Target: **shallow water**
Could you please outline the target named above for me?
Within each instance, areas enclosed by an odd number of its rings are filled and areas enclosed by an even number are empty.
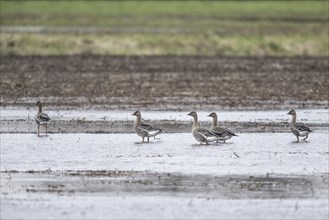
[[[1,219],[112,219],[158,218],[171,219],[187,218],[196,219],[264,219],[268,218],[289,219],[326,219],[329,215],[327,195],[329,162],[328,110],[298,110],[298,118],[312,127],[313,131],[306,142],[295,143],[296,139],[289,131],[290,116],[286,115],[286,111],[245,111],[223,112],[219,114],[220,122],[238,133],[239,137],[234,137],[225,143],[202,145],[195,141],[191,133],[183,133],[191,131],[191,118],[184,112],[152,111],[142,112],[144,120],[163,126],[167,131],[148,143],[140,143],[141,138],[132,132],[133,117],[130,111],[68,110],[46,109],[53,121],[49,126],[51,133],[47,136],[37,137],[34,119],[35,109],[17,108],[1,108],[1,130],[0,135],[1,153]],[[205,116],[210,112],[198,112],[202,126],[209,126],[211,119]]]
[[[305,219],[328,219],[328,201],[325,197],[328,193],[328,147],[329,138],[326,130],[311,133],[308,142],[294,143],[295,137],[290,133],[245,133],[233,138],[224,144],[199,145],[193,138],[191,133],[163,134],[149,143],[140,143],[140,138],[135,134],[52,134],[38,138],[35,134],[18,134],[14,133],[0,134],[1,148],[1,219],[112,219],[158,218],[171,219],[187,218],[204,219],[264,219],[268,218]]]
[[[287,200],[277,199],[258,199],[252,200],[248,199],[242,200],[202,198],[167,196],[146,196],[141,194],[128,197],[124,195],[107,196],[73,195],[41,194],[30,194],[20,196],[3,198],[1,201],[2,208],[1,219],[143,219],[147,218],[152,219],[328,219],[328,200],[323,199],[319,200],[309,200],[291,199]]]
[[[174,134],[162,134],[155,140],[151,139],[150,143],[140,144],[141,138],[134,134],[51,134],[47,137],[38,138],[35,134],[1,134],[1,170],[18,170],[22,171],[31,170],[95,170],[99,169],[118,170],[146,170],[158,172],[200,173],[217,175],[222,174],[308,174],[328,172],[328,134],[324,132],[315,132],[310,134],[308,142],[294,143],[295,137],[290,133],[245,133],[233,138],[224,144],[201,145],[195,141],[190,133]]]

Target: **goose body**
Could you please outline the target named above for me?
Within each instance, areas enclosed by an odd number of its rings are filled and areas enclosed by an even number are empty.
[[[39,137],[40,135],[40,126],[45,126],[46,130],[46,137],[47,135],[47,126],[50,122],[51,120],[49,116],[45,113],[42,112],[42,106],[41,102],[38,101],[36,104],[36,107],[37,105],[39,109],[37,114],[35,118],[36,122],[38,126],[38,130],[37,132]]]
[[[217,134],[209,129],[203,128],[198,127],[198,128],[193,129],[192,133],[194,138],[199,142],[208,144],[210,142],[216,141],[218,138],[219,134]]]
[[[307,139],[310,132],[312,132],[310,128],[304,124],[302,123],[296,123],[296,121],[297,115],[295,110],[292,110],[287,113],[290,115],[292,115],[292,120],[290,126],[291,132],[296,136],[297,140],[298,143],[299,141],[299,137],[306,137],[302,140],[306,140]]]
[[[219,138],[220,134],[215,131],[209,130],[211,129],[203,128],[199,127],[198,118],[197,113],[193,111],[186,115],[192,116],[194,118],[192,128],[192,134],[195,139],[199,142],[208,144],[208,143],[216,141]]]
[[[159,134],[162,133],[162,130],[158,128],[157,128],[145,123],[142,123],[141,114],[139,111],[137,111],[132,114],[137,117],[134,123],[134,130],[138,136],[142,137],[142,142],[144,142],[144,138],[147,137],[147,142],[149,142],[149,138],[152,137],[154,137]]]
[[[207,116],[213,118],[212,127],[211,125],[211,130],[214,131],[219,134],[219,136],[217,140],[217,142],[220,141],[224,141],[224,142],[229,139],[233,137],[234,136],[238,136],[235,133],[226,128],[220,127],[217,124],[217,122],[218,118],[216,113],[214,112]]]
[[[48,115],[44,113],[37,113],[36,118],[37,119],[35,119],[38,125],[44,125],[49,123],[51,119],[50,119]]]

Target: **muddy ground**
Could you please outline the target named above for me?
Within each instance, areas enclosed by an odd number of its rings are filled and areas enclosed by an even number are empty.
[[[85,55],[83,56],[1,56],[0,72],[1,76],[0,85],[0,93],[3,105],[25,105],[39,99],[50,105],[77,106],[104,106],[108,108],[125,109],[141,108],[162,110],[185,109],[192,106],[196,109],[209,109],[209,106],[218,106],[222,108],[281,109],[286,107],[317,108],[327,107],[328,101],[328,61],[327,57],[319,58],[244,58],[234,57],[150,56],[129,57],[117,56],[97,56]]]

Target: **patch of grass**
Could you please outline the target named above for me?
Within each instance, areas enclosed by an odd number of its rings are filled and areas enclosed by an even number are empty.
[[[79,54],[84,53],[97,54],[154,55],[158,54],[169,55],[189,55],[272,55],[277,56],[312,55],[317,56],[328,55],[328,1],[319,1],[315,0],[305,1],[209,1],[79,1],[54,1],[50,0],[36,1],[24,0],[26,1],[0,1],[1,37],[1,54]],[[25,26],[64,27],[97,27],[101,30],[107,29],[111,34],[79,34],[70,32],[66,34],[28,34],[18,33],[12,34],[6,33],[5,28],[12,26]]]
[[[317,17],[328,18],[328,2],[324,1],[240,1],[236,2],[228,1],[137,1],[58,1],[49,0],[37,1],[23,0],[25,1],[1,1],[1,7],[0,11],[2,16],[16,15],[21,14],[39,16],[61,16],[63,15],[104,17],[113,16],[156,16],[167,15],[171,16],[176,15],[212,16],[241,17],[249,16],[256,17]],[[70,21],[74,23],[75,21]]]
[[[305,36],[298,35],[287,38],[284,36],[252,36],[248,37],[234,36],[222,36],[212,33],[192,35],[173,35],[169,34],[157,35],[129,34],[117,34],[113,35],[101,34],[77,34],[73,35],[59,34],[52,35],[44,34],[1,34],[0,55],[10,54],[29,55],[33,54],[48,55],[79,54],[125,55],[206,55],[210,56],[219,55],[244,56],[328,56],[327,43],[328,37],[325,35],[312,36],[304,35]]]
[[[2,26],[85,26],[118,27],[136,27],[190,29],[202,31],[206,29],[209,31],[224,28],[223,32],[229,27],[233,25],[232,29],[237,26],[240,28],[247,24],[246,29],[256,25],[257,27],[259,22],[263,22],[262,26],[281,26],[286,26],[285,23],[293,21],[294,24],[298,26],[304,23],[310,23],[317,26],[322,25],[322,30],[328,18],[328,2],[322,1],[240,1],[236,2],[224,1],[217,2],[213,1],[113,1],[1,1],[0,13]]]

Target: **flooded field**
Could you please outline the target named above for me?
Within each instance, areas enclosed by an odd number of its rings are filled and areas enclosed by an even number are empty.
[[[139,219],[143,218],[170,219],[325,219],[329,218],[328,183],[329,136],[327,58],[265,58],[169,56],[96,56],[92,55],[74,56],[13,56],[2,56],[0,88],[1,101],[0,114],[1,174],[1,219]],[[220,125],[228,128],[239,135],[224,143],[201,145],[195,141],[191,133],[192,119],[185,114],[193,110],[198,112],[201,126],[210,127],[211,119],[207,115],[213,111],[217,112]],[[132,132],[135,118],[130,114],[139,109],[145,121],[162,128],[165,132],[148,143],[140,143],[141,138]],[[297,110],[297,121],[305,123],[313,130],[308,140],[295,143],[296,139],[289,129],[291,117],[286,113],[293,108]],[[43,109],[51,118],[48,137],[36,135],[37,128],[34,117],[37,111],[36,100],[43,103]]]
[[[36,137],[35,107],[1,106],[1,219],[132,219],[148,217],[161,219],[176,218],[207,219],[222,218],[243,219],[247,218],[260,219],[272,218],[301,219],[328,219],[328,161],[329,157],[328,109],[302,109],[298,110],[300,120],[310,126],[313,131],[307,141],[295,143],[295,137],[290,133],[289,124],[291,119],[284,110],[256,111],[219,111],[219,123],[235,131],[239,135],[224,143],[217,143],[202,145],[195,141],[191,133],[191,118],[181,111],[142,111],[142,116],[146,121],[161,127],[166,131],[147,143],[141,143],[141,138],[132,132],[133,118],[131,110],[120,111],[100,109],[77,109],[60,106],[47,106],[46,111],[53,121],[49,124],[49,136]],[[199,111],[199,118],[202,126],[210,127],[209,111]]]
[[[2,180],[1,184],[2,190],[2,218],[41,219],[52,217],[58,219],[72,218],[85,219],[93,218],[100,219],[131,219],[142,218],[146,215],[151,218],[167,219],[171,218],[180,219],[184,218],[201,219],[253,218],[258,219],[278,218],[295,219],[307,218],[312,219],[324,219],[328,217],[328,201],[326,197],[328,190],[328,175],[296,176],[235,176],[189,175],[174,173],[143,172],[129,171],[77,171],[55,172],[50,171],[40,172],[29,171],[24,173],[7,172],[1,174]]]
[[[53,218],[72,218],[87,219],[92,217],[100,219],[117,218],[127,219],[145,215],[156,218],[254,218],[263,219],[268,217],[301,219],[300,218],[319,219],[328,218],[328,144],[329,140],[327,129],[314,131],[307,142],[294,143],[295,137],[290,133],[240,133],[226,143],[203,145],[198,144],[189,133],[169,133],[160,135],[149,143],[140,144],[140,137],[133,133],[115,134],[86,134],[82,133],[52,134],[39,138],[34,134],[1,133],[1,198],[2,218],[6,219]]]

